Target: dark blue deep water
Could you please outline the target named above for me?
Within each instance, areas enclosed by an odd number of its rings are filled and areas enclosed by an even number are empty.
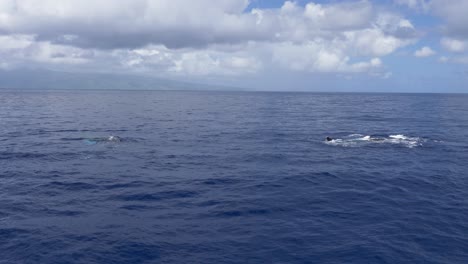
[[[364,94],[122,91],[1,91],[0,96],[0,263],[340,263],[468,263],[468,96],[457,95]],[[327,136],[333,137],[334,141],[324,142]]]

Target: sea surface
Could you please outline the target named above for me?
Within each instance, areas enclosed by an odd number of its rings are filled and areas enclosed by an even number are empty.
[[[361,94],[153,91],[6,91],[0,92],[0,263],[330,263],[468,263],[468,96],[435,94]]]

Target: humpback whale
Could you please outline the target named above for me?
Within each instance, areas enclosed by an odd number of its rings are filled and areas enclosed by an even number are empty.
[[[100,138],[91,138],[83,139],[84,143],[88,145],[94,145],[100,143],[118,143],[122,141],[122,138],[121,138],[117,136],[108,136],[110,137]]]

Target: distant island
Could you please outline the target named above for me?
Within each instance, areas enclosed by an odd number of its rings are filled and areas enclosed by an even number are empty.
[[[38,69],[32,69],[26,70],[23,69],[19,70],[0,70],[0,89],[6,89],[45,90],[49,89],[54,90],[98,90],[102,89],[111,90],[209,90],[232,91],[240,91],[245,89],[237,87],[221,85],[205,84],[193,82],[178,81],[174,80],[128,74],[103,73],[66,72]]]

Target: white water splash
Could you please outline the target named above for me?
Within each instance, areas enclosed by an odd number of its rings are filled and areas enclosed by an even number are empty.
[[[418,147],[423,145],[424,139],[417,137],[411,137],[399,134],[395,135],[383,136],[374,136],[358,134],[352,134],[341,138],[337,138],[325,143],[333,146],[350,147],[356,147],[373,144],[390,144],[401,145],[410,148]]]

